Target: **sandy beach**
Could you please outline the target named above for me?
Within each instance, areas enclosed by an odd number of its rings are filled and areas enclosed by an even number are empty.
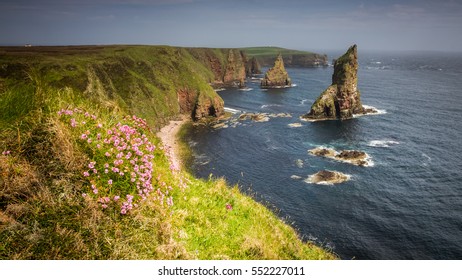
[[[169,122],[169,124],[161,128],[157,135],[161,140],[164,146],[165,151],[170,160],[173,167],[177,169],[181,169],[181,161],[178,155],[179,144],[176,136],[180,129],[183,124],[188,121],[189,118],[186,116],[181,116],[181,120],[173,120]]]

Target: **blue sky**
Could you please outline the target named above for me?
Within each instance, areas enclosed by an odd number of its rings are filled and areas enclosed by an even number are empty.
[[[0,0],[0,45],[22,44],[47,45],[114,44],[136,44],[217,47],[272,46],[311,50],[328,50],[343,49],[355,43],[363,50],[425,50],[462,51],[462,0],[356,1],[325,0],[315,1],[281,0],[214,1],[206,0],[58,0]]]

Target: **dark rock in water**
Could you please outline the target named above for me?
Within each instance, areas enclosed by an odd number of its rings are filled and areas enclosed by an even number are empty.
[[[261,85],[262,88],[273,88],[290,87],[291,85],[291,80],[286,70],[285,69],[283,59],[281,54],[279,54],[275,62],[273,67],[268,70],[265,75],[265,78],[262,80]]]
[[[353,117],[353,114],[360,114],[373,113],[368,110],[366,111],[362,105],[360,98],[360,93],[357,87],[357,72],[358,68],[357,57],[357,46],[353,45],[346,53],[339,58],[335,60],[334,68],[334,72],[332,76],[332,83],[318,98],[313,104],[309,113],[301,117],[308,120],[349,119]]]
[[[339,152],[333,149],[327,148],[318,147],[308,151],[311,155],[329,158],[343,162],[359,166],[370,166],[374,164],[370,159],[369,155],[363,151],[351,150],[343,150]]]
[[[345,150],[341,151],[336,157],[339,158],[346,160],[348,160],[365,159],[367,155],[365,152],[353,150]]]
[[[322,170],[310,176],[307,180],[307,182],[311,183],[320,184],[332,184],[341,183],[346,181],[349,180],[349,176],[340,172],[326,170]]]
[[[336,155],[336,151],[333,149],[323,148],[320,147],[310,150],[309,151],[310,154],[317,156],[327,157],[332,158]]]

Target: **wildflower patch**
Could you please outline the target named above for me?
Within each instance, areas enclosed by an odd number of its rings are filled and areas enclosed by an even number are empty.
[[[170,187],[160,180],[160,176],[154,179],[155,168],[153,162],[156,146],[150,142],[145,133],[150,131],[145,120],[135,116],[125,117],[122,121],[112,125],[102,122],[97,116],[76,107],[75,109],[63,109],[58,112],[61,120],[69,125],[78,142],[90,158],[83,171],[82,176],[87,181],[88,189],[82,196],[95,198],[102,208],[115,207],[119,210],[121,214],[126,214],[151,194],[162,204],[172,205],[173,201],[169,193]]]

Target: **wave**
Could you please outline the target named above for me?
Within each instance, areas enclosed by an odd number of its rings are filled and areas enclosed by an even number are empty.
[[[300,102],[301,105],[305,105],[307,101],[308,103],[309,99],[305,99],[301,100],[301,104]]]
[[[246,87],[247,88],[240,88],[239,91],[252,91],[253,89],[254,88],[250,88]]]
[[[363,116],[374,115],[378,115],[387,114],[387,111],[383,109],[379,109],[373,106],[367,105],[363,105],[364,109],[371,109],[376,112],[369,112],[365,114],[353,114],[353,118],[361,117]]]
[[[367,145],[371,147],[390,147],[392,145],[396,145],[400,144],[400,142],[392,140],[370,140]]]
[[[266,105],[262,105],[261,108],[262,109],[270,107],[282,107],[282,105],[278,104],[264,104]]]
[[[290,126],[288,127],[295,128],[301,127],[304,126],[300,123],[291,123],[287,125]]]
[[[234,114],[241,113],[243,112],[240,110],[227,107],[224,107],[224,111],[227,112]]]

